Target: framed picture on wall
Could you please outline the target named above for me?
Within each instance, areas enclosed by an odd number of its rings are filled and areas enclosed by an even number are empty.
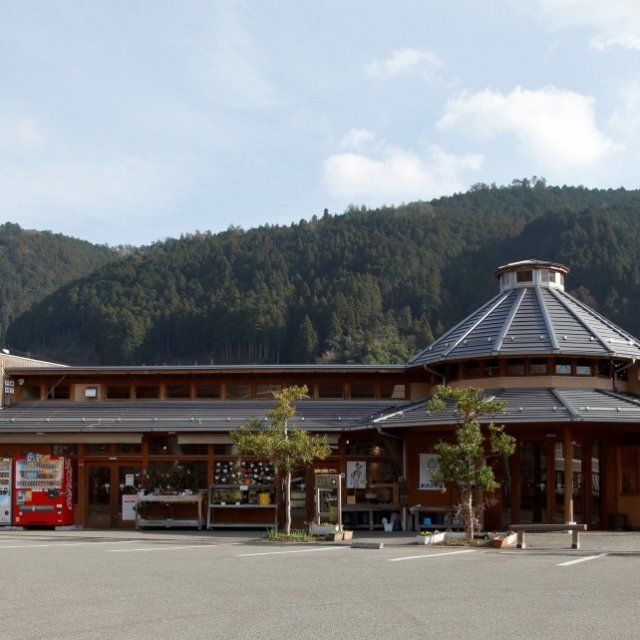
[[[366,462],[356,461],[347,461],[347,472],[346,483],[347,489],[365,489],[367,480],[366,477]]]
[[[419,454],[419,489],[426,490],[443,490],[443,485],[435,483],[433,479],[433,475],[439,469],[439,456],[436,454]]]

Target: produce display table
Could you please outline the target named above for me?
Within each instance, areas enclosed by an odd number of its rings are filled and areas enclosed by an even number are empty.
[[[202,530],[205,522],[204,513],[204,502],[205,496],[201,494],[185,495],[172,495],[151,494],[138,497],[138,505],[148,505],[147,508],[138,508],[136,512],[136,528],[153,527],[162,527],[166,528],[179,527],[195,527]],[[142,509],[143,515],[139,514]]]

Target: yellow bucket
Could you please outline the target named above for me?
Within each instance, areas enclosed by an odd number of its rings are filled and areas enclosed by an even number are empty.
[[[263,492],[259,493],[259,504],[262,505],[267,505],[271,504],[271,494],[267,492]]]

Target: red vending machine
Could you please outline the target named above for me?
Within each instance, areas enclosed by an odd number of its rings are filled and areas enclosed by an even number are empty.
[[[26,457],[14,459],[14,477],[13,508],[14,524],[20,526],[39,525],[52,526],[73,524],[73,505],[71,460],[67,458],[33,453],[28,453]]]

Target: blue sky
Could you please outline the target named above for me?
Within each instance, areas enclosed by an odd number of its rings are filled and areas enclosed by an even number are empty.
[[[434,198],[462,191],[479,182],[507,185],[515,178],[542,176],[551,184],[637,188],[640,147],[640,3],[636,0],[455,0],[320,0],[91,0],[0,0],[0,218],[28,229],[49,230],[99,243],[142,245],[192,232],[295,222],[323,212],[341,213],[351,204],[373,207]]]

